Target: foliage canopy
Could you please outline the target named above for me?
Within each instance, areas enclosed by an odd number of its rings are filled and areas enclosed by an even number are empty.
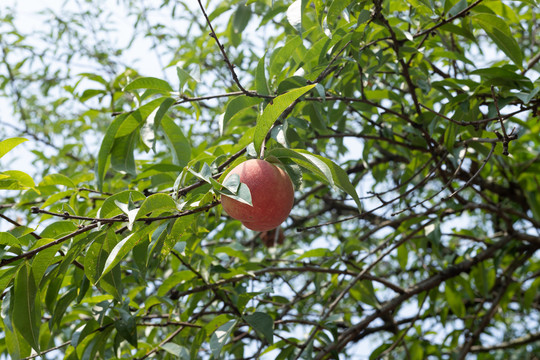
[[[121,358],[206,359],[230,358],[305,359],[369,358],[410,359],[526,359],[540,353],[540,257],[540,106],[538,2],[534,1],[408,0],[343,1],[301,0],[154,1],[152,6],[142,1],[67,0],[60,11],[46,10],[39,16],[45,25],[37,30],[22,30],[20,13],[4,4],[0,5],[0,104],[5,108],[0,117],[0,291],[1,295],[0,352],[13,358],[117,359]],[[296,203],[288,220],[275,233],[254,233],[222,213],[219,195],[238,191],[220,184],[230,167],[255,156],[281,164],[296,184]],[[137,65],[149,58],[157,58],[158,69]]]

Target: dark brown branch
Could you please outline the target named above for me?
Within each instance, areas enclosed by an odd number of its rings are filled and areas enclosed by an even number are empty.
[[[128,221],[128,217],[124,215],[120,215],[110,218],[97,218],[74,215],[67,213],[62,214],[44,210],[33,206],[32,211],[34,213],[39,213],[59,217],[66,219],[87,221],[91,221],[95,223],[101,223],[105,224],[107,223],[124,222]],[[154,217],[139,218],[134,221],[141,222],[150,222],[164,220],[173,219],[190,215],[201,212],[206,211],[216,206],[221,202],[215,201],[211,203],[201,207],[185,211],[170,215]]]
[[[11,258],[5,258],[0,261],[0,267],[7,265],[19,260],[31,258],[40,252],[51,247],[62,243],[79,235],[89,231],[99,226],[96,224],[89,224],[91,225],[84,226],[77,230],[58,239],[51,242],[29,251]]]
[[[496,297],[492,303],[490,308],[483,317],[480,323],[471,336],[470,336],[462,347],[458,357],[459,360],[464,360],[468,353],[469,353],[472,346],[477,340],[481,334],[491,321],[497,310],[500,302],[505,294],[508,287],[513,281],[512,276],[515,270],[534,254],[535,248],[534,250],[530,250],[522,256],[515,259],[503,273],[501,283],[498,288]]]
[[[473,3],[455,15],[438,23],[430,28],[422,31],[413,35],[414,38],[421,37],[425,35],[429,35],[431,33],[435,30],[444,25],[451,22],[456,19],[464,16],[473,8],[480,4],[483,0],[478,0]]]
[[[538,341],[540,341],[540,332],[535,333],[531,334],[521,337],[494,345],[488,346],[482,346],[480,345],[472,346],[470,352],[473,353],[491,352],[497,350],[501,350],[514,348],[518,347]]]
[[[384,313],[389,312],[395,309],[413,296],[432,289],[438,286],[443,282],[449,279],[457,276],[464,272],[469,272],[473,266],[487,259],[494,257],[497,251],[513,239],[511,236],[507,236],[470,259],[465,260],[458,264],[447,268],[408,288],[406,293],[395,297],[385,303],[374,313],[366,317],[343,333],[338,338],[334,343],[327,345],[323,351],[319,352],[315,358],[317,360],[326,359],[326,355],[333,351],[339,351],[352,341],[372,322]]]

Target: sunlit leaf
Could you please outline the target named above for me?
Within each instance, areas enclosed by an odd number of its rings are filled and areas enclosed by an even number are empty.
[[[20,144],[26,141],[28,141],[28,139],[24,138],[10,138],[4,140],[0,142],[0,158],[1,158],[7,153]]]
[[[167,93],[173,91],[172,87],[164,80],[152,77],[142,77],[135,80],[128,84],[124,89],[126,91],[141,89],[152,89],[161,91]]]
[[[296,89],[275,98],[264,110],[261,116],[258,118],[254,136],[255,151],[260,154],[262,145],[267,134],[270,130],[274,123],[288,106],[289,106],[301,96],[314,87],[316,85],[309,85],[304,87]]]

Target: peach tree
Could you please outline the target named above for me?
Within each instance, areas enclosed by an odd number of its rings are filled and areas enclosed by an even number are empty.
[[[7,1],[0,4],[0,298],[0,358],[21,359],[380,359],[533,359],[540,351],[540,121],[540,27],[537,1],[441,0],[239,0],[213,1],[66,0],[60,8],[20,9],[21,2]],[[224,212],[220,200],[228,198],[254,208],[250,186],[238,176],[225,177],[234,167],[252,159],[264,159],[292,179],[295,205],[281,225],[263,232],[250,230]],[[264,187],[265,204],[291,190],[269,185]]]

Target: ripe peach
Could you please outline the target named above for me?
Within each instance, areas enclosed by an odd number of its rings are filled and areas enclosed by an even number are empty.
[[[240,202],[224,195],[223,194],[221,200],[223,208],[228,215],[235,219],[239,220],[249,229],[261,232],[273,229],[280,225],[288,216],[292,208],[294,201],[294,191],[292,181],[286,172],[280,168],[266,161],[257,159],[251,159],[240,164],[230,171],[225,180],[233,174],[238,174],[241,182],[247,185],[250,190],[252,201],[252,206]]]

